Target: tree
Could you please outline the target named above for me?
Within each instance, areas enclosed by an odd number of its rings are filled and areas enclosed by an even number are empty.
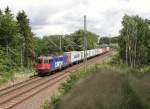
[[[11,9],[10,11],[9,7],[7,7],[4,12],[4,13],[1,14],[0,19],[0,46],[2,47],[3,51],[7,57],[7,60],[8,58],[10,64],[12,65],[10,66],[13,66],[19,63],[19,62],[15,60],[17,60],[16,53],[16,52],[12,52],[15,50],[16,51],[15,48],[15,46],[14,46],[16,42],[14,41],[16,41],[16,37],[18,33],[17,27],[18,29],[17,23],[14,19],[13,14],[11,14]]]
[[[21,36],[22,40],[22,47],[23,51],[22,51],[24,55],[24,59],[23,60],[24,64],[26,67],[30,65],[30,63],[31,65],[33,61],[35,56],[34,49],[34,43],[33,34],[31,30],[31,28],[29,24],[29,19],[27,17],[26,13],[24,11],[20,11],[17,15],[17,22],[19,26],[19,32]]]
[[[84,44],[84,31],[83,30],[79,30],[77,31],[76,31],[69,36],[71,41],[73,42],[72,45],[75,50],[83,50]],[[95,48],[96,45],[98,41],[98,36],[95,34],[91,32],[87,31],[86,33],[87,41],[87,49],[90,49]]]
[[[110,38],[108,37],[101,37],[99,41],[99,44],[110,44]]]
[[[1,8],[0,11],[0,16],[4,15],[3,14]]]
[[[11,14],[11,11],[8,6],[6,7],[4,13],[5,11],[5,15],[11,15],[9,16],[13,17],[13,14]]]
[[[5,74],[2,72],[8,71],[10,66],[10,64],[6,55],[3,50],[4,49],[0,47],[0,75],[1,75]]]
[[[84,36],[83,36],[84,31],[82,30],[78,30],[71,34],[65,35],[56,35],[44,36],[42,39],[38,38],[34,38],[35,42],[36,49],[35,50],[37,55],[35,56],[44,55],[53,55],[62,54],[63,52],[83,50],[83,40]],[[86,33],[88,34],[86,34],[87,40],[87,49],[91,49],[96,47],[97,41],[98,36],[95,34],[91,32],[87,31]],[[60,46],[60,42],[61,44],[61,49]]]
[[[42,42],[44,46],[42,50],[42,53],[45,54],[52,54],[50,55],[55,54],[61,54],[62,52],[60,49],[60,35],[49,35],[51,36],[47,36],[43,37],[43,38]],[[63,43],[62,46],[63,48]]]
[[[148,58],[149,60],[149,55],[148,57],[149,52],[150,34],[149,26],[147,22],[143,19],[138,16],[129,16],[125,15],[123,18],[122,24],[123,26],[122,30],[120,32],[119,40],[120,52],[120,56],[124,62],[130,66],[131,67],[138,67],[149,63]]]
[[[3,14],[1,15],[0,28],[0,43],[1,41],[0,45],[4,47],[11,45],[13,42],[13,37],[14,39],[17,33],[17,24],[15,20],[13,18],[13,14],[12,16],[11,12],[8,7],[5,9],[5,12],[3,16]]]

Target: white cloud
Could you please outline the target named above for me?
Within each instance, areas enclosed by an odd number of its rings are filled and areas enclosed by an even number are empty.
[[[72,32],[78,29],[84,28],[83,27],[83,16],[87,14],[87,29],[96,33],[100,35],[118,35],[118,32],[121,27],[121,21],[124,14],[134,15],[138,14],[142,17],[149,18],[150,20],[150,5],[149,7],[150,1],[148,0],[41,0],[9,0],[0,0],[0,8],[4,9],[7,5],[12,9],[14,14],[16,15],[19,10],[25,10],[25,11],[28,15],[29,16],[33,32],[37,35],[40,36],[47,34],[64,34]]]

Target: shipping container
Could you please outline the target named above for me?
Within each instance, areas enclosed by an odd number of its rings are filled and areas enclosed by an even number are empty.
[[[107,51],[107,53],[110,49],[110,47],[106,47]]]
[[[69,63],[73,63],[77,62],[81,60],[81,52],[79,51],[74,51],[70,52],[64,52],[66,53],[63,53],[67,55],[69,59]]]

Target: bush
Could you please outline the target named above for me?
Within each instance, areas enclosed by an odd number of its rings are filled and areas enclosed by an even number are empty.
[[[45,109],[58,109],[59,108],[60,96],[56,95],[55,95],[51,97],[51,99],[46,101],[42,108]]]

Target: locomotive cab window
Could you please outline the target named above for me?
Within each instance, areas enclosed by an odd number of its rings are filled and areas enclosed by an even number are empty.
[[[52,60],[50,58],[49,62],[50,64]]]
[[[44,59],[44,63],[47,64],[49,63],[49,60],[48,59]]]
[[[42,63],[42,59],[38,59],[38,63],[41,64]]]

